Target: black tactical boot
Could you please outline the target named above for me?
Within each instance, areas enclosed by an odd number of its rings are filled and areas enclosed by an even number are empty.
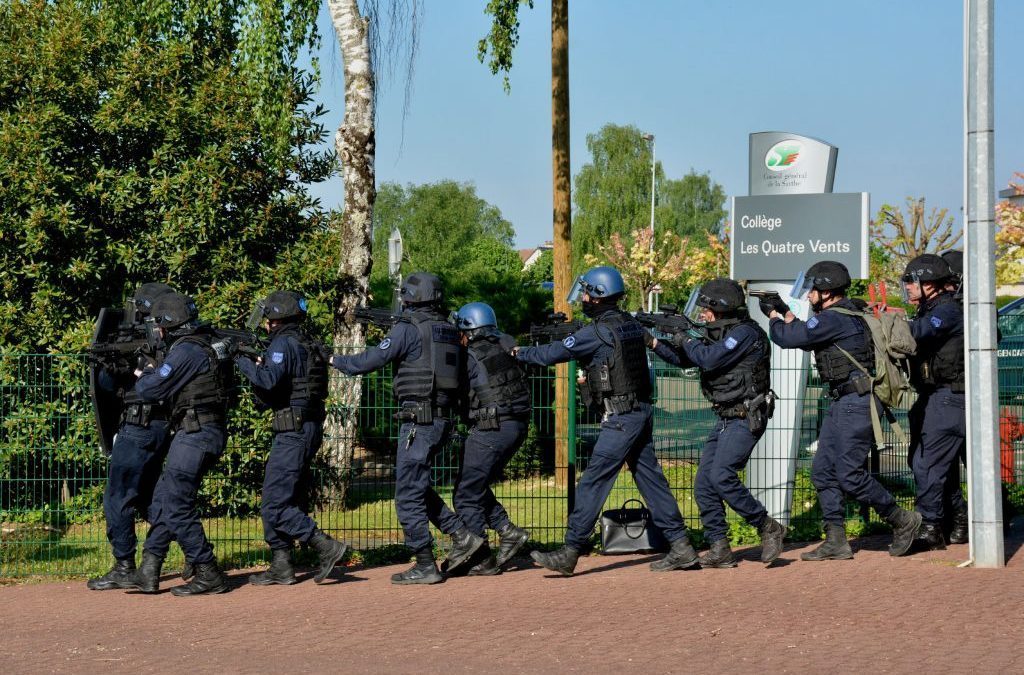
[[[227,578],[219,568],[216,562],[202,563],[194,565],[195,575],[189,583],[171,589],[172,594],[179,597],[221,593],[228,590]]]
[[[578,561],[579,552],[566,544],[558,550],[551,552],[532,551],[530,555],[533,560],[542,566],[550,570],[558,572],[565,576],[571,576]]]
[[[824,542],[812,551],[801,554],[801,559],[805,561],[844,560],[853,558],[852,550],[847,541],[843,525],[826,524],[826,538]]]
[[[969,543],[969,523],[968,512],[966,510],[954,512],[952,520],[952,528],[949,535],[949,544],[964,544]]]
[[[463,527],[452,535],[452,547],[443,563],[443,567],[450,573],[454,571],[461,565],[470,559],[471,556],[487,541],[482,537],[473,533],[467,527]]]
[[[764,564],[769,564],[775,561],[779,556],[783,549],[783,542],[787,528],[770,516],[766,516],[764,521],[759,529],[762,549],[760,559]]]
[[[130,559],[116,560],[114,565],[105,575],[95,578],[88,579],[87,588],[91,590],[106,590],[130,588],[134,588],[131,582],[136,570],[134,558]]]
[[[737,562],[733,555],[727,538],[722,538],[711,543],[708,553],[700,557],[699,561],[702,568],[716,568],[721,569],[737,567]]]
[[[687,536],[684,535],[671,543],[670,551],[662,558],[650,564],[650,570],[657,572],[661,572],[691,567],[698,562],[698,557],[696,551],[690,543]]]
[[[468,571],[466,576],[492,576],[501,574],[502,571],[498,563],[494,554],[486,542],[470,560],[468,564],[472,565]]]
[[[195,568],[193,564],[187,560],[185,560],[182,570],[181,575],[181,579],[186,582],[195,576]]]
[[[502,530],[498,531],[499,539],[499,548],[496,561],[498,566],[502,566],[512,558],[528,541],[530,534],[527,530],[518,527],[513,524],[510,524]]]
[[[443,582],[444,578],[438,571],[435,563],[432,550],[428,547],[415,553],[416,559],[414,566],[405,572],[393,574],[391,578],[393,584],[399,585],[422,584],[434,584]]]
[[[297,583],[291,559],[291,549],[273,549],[271,565],[267,571],[249,576],[249,583],[255,585],[291,585]]]
[[[929,550],[944,550],[946,546],[942,529],[940,524],[927,522],[923,522],[917,532],[917,535],[913,543],[913,549],[918,550],[926,551]]]
[[[133,588],[141,591],[144,593],[158,593],[160,576],[163,563],[163,559],[147,551],[144,551],[142,562],[130,579],[126,580],[125,584],[125,588]]]
[[[885,520],[893,527],[893,540],[889,548],[890,555],[895,557],[904,555],[910,550],[922,522],[922,515],[915,511],[909,511],[899,508]]]
[[[318,584],[323,582],[345,554],[348,548],[347,544],[336,540],[318,529],[309,540],[309,545],[317,551],[319,558],[318,571],[314,577],[314,582]]]

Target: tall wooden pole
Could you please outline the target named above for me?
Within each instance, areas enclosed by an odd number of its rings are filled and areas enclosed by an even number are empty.
[[[554,269],[554,309],[571,317],[571,307],[565,299],[572,282],[570,131],[568,29],[568,0],[553,0],[551,7],[552,63],[552,149],[553,171],[553,247]],[[556,482],[559,487],[566,487],[573,472],[569,471],[569,416],[576,412],[568,410],[568,387],[576,384],[568,382],[568,364],[563,364],[556,367],[555,405],[556,465]]]

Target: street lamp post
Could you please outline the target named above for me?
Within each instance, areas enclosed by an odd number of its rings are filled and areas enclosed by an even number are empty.
[[[653,266],[654,239],[655,233],[654,225],[655,223],[655,196],[656,174],[655,147],[655,136],[652,134],[643,134],[642,138],[651,143],[652,163],[651,196],[650,229],[650,249],[652,264]],[[652,287],[648,297],[648,312],[654,312],[654,292]]]

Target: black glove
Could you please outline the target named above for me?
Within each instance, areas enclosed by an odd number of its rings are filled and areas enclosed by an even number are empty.
[[[780,297],[776,296],[772,297],[761,298],[759,301],[759,308],[766,317],[770,317],[771,313],[774,311],[784,316],[789,310],[788,306]]]
[[[689,342],[693,338],[686,332],[681,332],[673,334],[671,342],[673,346],[679,349],[683,348],[684,345]]]
[[[239,343],[236,338],[228,336],[220,339],[211,345],[215,352],[218,359],[222,361],[232,359],[238,351]]]

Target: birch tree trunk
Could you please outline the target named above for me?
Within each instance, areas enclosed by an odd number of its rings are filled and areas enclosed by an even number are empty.
[[[333,346],[338,353],[361,349],[366,344],[362,326],[353,321],[353,308],[365,303],[371,266],[372,218],[375,199],[375,134],[374,119],[375,91],[370,48],[369,18],[361,15],[357,0],[328,0],[329,10],[342,55],[345,86],[343,120],[335,138],[336,151],[341,164],[344,184],[344,210],[336,226],[342,253],[338,268],[334,320]],[[343,501],[350,483],[361,393],[361,379],[344,376],[332,369],[330,392],[335,411],[325,423],[325,444],[330,464],[342,477],[335,496]]]

